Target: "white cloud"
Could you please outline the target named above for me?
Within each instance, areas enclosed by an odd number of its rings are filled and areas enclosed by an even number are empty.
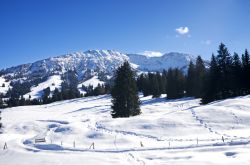
[[[204,40],[206,41],[201,41],[202,44],[207,45],[211,45],[212,41],[211,43],[211,40]]]
[[[183,35],[187,34],[189,32],[189,28],[187,27],[178,27],[180,28],[176,28],[175,30],[178,34]]]
[[[145,52],[137,53],[148,57],[159,57],[163,55],[161,52],[151,51],[143,51]]]

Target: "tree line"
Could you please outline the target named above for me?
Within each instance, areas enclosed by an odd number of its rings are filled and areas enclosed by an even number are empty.
[[[133,93],[142,92],[145,97],[151,95],[155,98],[159,97],[162,94],[167,94],[167,99],[174,99],[184,97],[189,97],[202,98],[202,103],[205,104],[216,100],[243,95],[250,94],[250,60],[248,51],[246,50],[241,56],[236,53],[230,54],[226,46],[222,42],[219,46],[216,56],[213,53],[209,64],[206,64],[199,55],[195,61],[191,61],[188,67],[187,73],[183,73],[183,71],[177,68],[172,68],[154,73],[146,73],[138,75],[131,68],[128,63],[124,63],[122,68],[120,67],[116,70],[113,83],[102,85],[100,84],[96,87],[90,86],[86,87],[82,85],[82,89],[87,93],[83,96],[96,96],[102,94],[111,93],[112,96],[117,96],[122,93],[120,97],[129,99],[123,103],[131,102],[131,99],[138,99],[134,96],[130,96],[129,92]],[[30,105],[45,104],[57,101],[82,97],[77,87],[78,85],[78,80],[75,71],[68,71],[63,76],[63,82],[60,90],[56,88],[52,93],[49,88],[44,89],[42,98],[38,99],[24,99],[23,94],[30,92],[31,83],[25,83],[19,84],[17,83],[11,85],[14,87],[7,92],[9,99],[4,101],[0,97],[0,108],[7,106],[9,107],[23,105]],[[126,84],[132,84],[130,88],[122,85]],[[118,83],[118,88],[114,85]],[[114,104],[114,107],[120,106]],[[112,101],[115,103],[116,99]],[[133,105],[136,103],[130,103]],[[135,82],[135,88],[134,85],[134,80]],[[124,80],[123,78],[127,76]]]
[[[249,53],[247,49],[245,51],[241,56],[241,59],[238,54],[234,52],[233,55],[230,54],[227,47],[222,43],[221,43],[217,52],[217,55],[212,55],[210,63],[210,67],[207,72],[205,76],[203,93],[202,98],[202,103],[208,103],[212,101],[238,96],[250,94],[250,64]]]
[[[17,106],[32,105],[39,105],[52,103],[52,102],[65,100],[83,97],[92,96],[96,96],[98,95],[110,93],[110,86],[107,84],[98,85],[97,87],[89,86],[88,87],[82,86],[82,89],[87,92],[83,96],[78,89],[78,81],[76,71],[72,70],[71,70],[67,72],[62,76],[63,81],[61,85],[61,89],[56,88],[52,91],[50,86],[44,89],[43,89],[41,98],[33,98],[33,100],[29,94],[29,98],[24,98],[25,94],[30,92],[30,88],[32,87],[32,82],[26,82],[22,83],[18,82],[14,83],[11,83],[12,88],[8,90],[7,94],[5,96],[3,95],[0,96],[0,108],[13,107]],[[8,99],[3,100],[2,97],[8,97]],[[38,83],[41,81],[35,81]]]
[[[212,54],[211,61],[207,67],[202,57],[198,56],[195,62],[191,61],[188,67],[187,73],[185,74],[178,68],[173,69],[171,68],[162,72],[141,74],[137,79],[137,84],[139,92],[142,92],[144,96],[152,95],[154,97],[158,97],[162,94],[167,94],[167,99],[172,99],[184,97],[189,97],[202,98],[202,103],[206,104],[213,101],[237,96],[250,94],[250,65],[249,54],[247,50],[243,53],[241,57],[235,52],[232,56],[229,52],[226,46],[222,43],[221,43],[217,52],[217,55]]]

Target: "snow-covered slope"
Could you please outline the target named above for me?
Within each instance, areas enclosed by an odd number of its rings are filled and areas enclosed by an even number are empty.
[[[34,86],[31,88],[31,92],[30,92],[25,95],[24,94],[24,98],[28,99],[30,95],[31,97],[31,99],[37,98],[41,98],[43,94],[43,90],[49,87],[51,92],[55,90],[55,88],[56,88],[60,89],[61,87],[62,79],[61,81],[61,76],[59,75],[55,75],[50,77],[46,80],[47,81],[41,83],[36,86]]]
[[[20,66],[9,68],[1,71],[3,75],[8,76],[11,78],[21,78],[25,77],[29,78],[36,77],[42,77],[49,76],[57,74],[62,74],[69,70],[76,70],[79,80],[84,80],[85,78],[89,78],[97,74],[103,73],[104,74],[113,74],[114,69],[121,65],[125,60],[128,60],[128,57],[124,54],[115,51],[109,50],[88,50],[90,51],[76,53],[55,57],[50,58],[43,60],[38,61],[31,64],[20,65]]]
[[[36,106],[27,106],[4,109],[2,114],[4,127],[4,133],[0,135],[0,146],[3,147],[6,141],[8,148],[7,150],[0,150],[0,162],[5,165],[14,164],[26,165],[29,164],[84,164],[125,164],[233,164],[249,164],[250,144],[250,96],[239,97],[216,102],[203,106],[199,106],[199,99],[186,98],[177,100],[165,100],[165,98],[152,99],[151,97],[141,97],[142,105],[142,114],[131,118],[124,118],[112,119],[110,115],[111,107],[110,109],[111,101],[109,94],[104,96],[90,97],[58,102],[46,105]],[[37,138],[45,138],[46,142],[38,143],[34,143]],[[89,149],[94,141],[95,149]]]
[[[87,80],[82,83],[81,82],[78,86],[78,88],[81,88],[83,84],[86,88],[87,87],[90,85],[94,86],[92,87],[94,88],[98,86],[98,84],[102,85],[106,82],[104,82],[100,80],[99,80],[97,76],[95,76]]]
[[[9,79],[22,79],[23,81],[27,80],[27,81],[33,78],[49,76],[56,75],[60,75],[64,73],[69,70],[76,70],[79,80],[83,80],[88,79],[96,75],[108,76],[112,76],[115,69],[121,65],[124,61],[128,61],[136,68],[140,71],[158,71],[172,67],[177,67],[181,69],[186,70],[188,65],[191,60],[195,60],[193,56],[188,54],[176,53],[170,53],[162,55],[158,52],[147,52],[143,54],[124,54],[116,51],[108,50],[88,50],[90,51],[76,53],[55,57],[50,58],[43,60],[38,61],[30,64],[26,64],[1,70],[1,74],[5,77]]]
[[[43,87],[48,87],[48,81],[50,82],[50,77],[55,77],[62,76],[66,72],[70,70],[75,70],[78,79],[81,84],[87,85],[91,85],[96,86],[98,81],[102,83],[110,79],[113,75],[115,70],[125,61],[129,61],[132,67],[138,71],[138,73],[150,71],[162,71],[163,69],[174,68],[179,68],[186,72],[187,68],[190,61],[195,59],[192,55],[179,53],[173,53],[163,54],[156,52],[147,51],[140,54],[124,54],[116,51],[110,50],[88,50],[90,51],[81,52],[54,57],[42,60],[29,64],[20,65],[15,67],[8,68],[0,71],[1,78],[0,79],[0,83],[8,80],[8,84],[6,81],[6,87],[0,87],[0,92],[5,93],[8,89],[11,81],[16,82],[18,81],[23,82],[29,82],[31,83],[39,81],[38,86],[32,88],[30,93],[26,94],[26,97],[30,95],[34,98],[41,96]],[[45,82],[40,82],[41,79]],[[57,83],[58,87],[61,85]],[[36,84],[30,84],[33,86]]]
[[[9,88],[11,88],[10,83],[10,81],[5,81],[7,80],[3,77],[0,77],[0,94],[6,94]]]

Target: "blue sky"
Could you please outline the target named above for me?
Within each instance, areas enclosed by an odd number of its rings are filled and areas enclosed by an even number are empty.
[[[250,1],[246,0],[80,0],[0,0],[0,68],[4,68],[20,64],[27,63],[53,56],[79,51],[84,51],[90,49],[111,49],[127,53],[133,53],[142,52],[146,50],[165,52],[170,52],[174,51],[188,53],[201,56],[206,59],[210,59],[212,52],[216,53],[217,48],[220,42],[225,43],[229,48],[230,52],[235,52],[242,53],[246,47],[250,50]]]

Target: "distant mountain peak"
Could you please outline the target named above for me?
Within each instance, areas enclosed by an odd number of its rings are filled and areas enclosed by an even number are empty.
[[[138,54],[126,54],[113,50],[86,50],[88,51],[71,53],[64,55],[49,58],[37,61],[33,63],[25,64],[1,70],[0,75],[3,79],[9,82],[14,82],[18,81],[25,82],[33,82],[39,79],[43,81],[47,79],[52,76],[62,76],[66,72],[70,70],[76,71],[79,82],[84,82],[89,79],[95,76],[100,82],[104,82],[110,80],[114,73],[115,69],[119,67],[124,61],[129,61],[134,69],[140,72],[150,72],[166,70],[170,68],[178,68],[186,72],[190,61],[195,61],[195,57],[193,55],[175,52],[166,53],[164,54],[160,52],[148,51]]]

